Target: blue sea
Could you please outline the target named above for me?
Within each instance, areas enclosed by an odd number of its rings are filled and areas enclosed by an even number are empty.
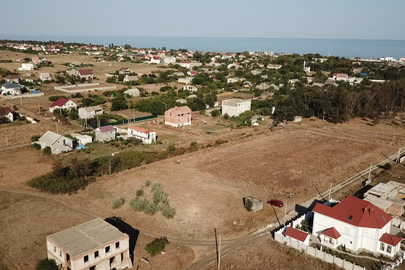
[[[398,60],[402,57],[405,57],[405,40],[379,40],[357,39],[313,39],[291,38],[251,38],[229,37],[162,37],[140,36],[83,36],[31,35],[0,35],[0,39],[51,41],[77,42],[89,44],[109,46],[109,44],[120,45],[128,44],[137,48],[153,48],[180,49],[182,48],[195,51],[233,52],[254,51],[264,51],[276,53],[295,53],[299,54],[318,53],[325,57],[329,55],[341,57],[352,58],[356,57],[367,58],[393,57]]]

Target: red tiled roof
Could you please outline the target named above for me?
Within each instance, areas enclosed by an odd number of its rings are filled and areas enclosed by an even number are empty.
[[[129,126],[128,129],[130,129],[141,132],[149,134],[149,133],[154,131],[140,127],[136,126]]]
[[[63,98],[59,98],[58,100],[53,103],[50,107],[54,107],[56,106],[61,107],[69,101],[69,99]]]
[[[350,196],[335,206],[331,207],[318,203],[314,206],[313,212],[321,214],[344,222],[358,227],[373,228],[382,228],[394,218],[373,204],[367,201]]]
[[[379,240],[381,242],[385,243],[389,245],[394,246],[398,245],[402,240],[403,238],[393,235],[386,233],[384,233]]]
[[[285,236],[289,236],[289,237],[293,238],[302,242],[304,242],[309,235],[309,234],[303,231],[296,229],[292,227],[288,227],[285,233]]]
[[[93,75],[93,71],[89,69],[85,69],[83,70],[79,70],[77,71],[81,74],[79,75]]]
[[[322,234],[332,238],[335,239],[337,239],[341,237],[341,234],[333,227],[331,228],[330,228],[322,232]]]
[[[11,108],[9,107],[0,107],[0,116],[4,116],[10,114],[8,113],[12,112]]]

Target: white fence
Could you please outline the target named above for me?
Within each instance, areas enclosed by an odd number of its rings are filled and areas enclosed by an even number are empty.
[[[100,85],[99,83],[90,83],[88,84],[82,84],[65,86],[58,86],[54,87],[54,89],[60,91],[68,93],[73,93],[86,92],[98,90],[100,91],[103,90],[114,90],[118,87],[116,86],[115,86],[96,87]],[[93,88],[88,88],[89,87],[90,87],[93,86]],[[86,88],[82,88],[85,87],[87,87]]]
[[[309,255],[315,257],[324,261],[328,263],[335,264],[340,267],[347,270],[365,270],[366,268],[361,267],[352,263],[341,259],[337,257],[320,250],[304,245],[304,244],[284,236],[281,232],[284,229],[280,229],[279,231],[274,233],[274,240],[280,243],[283,243],[289,246],[298,250],[302,250]]]
[[[44,94],[45,93],[41,92],[36,94],[32,93],[30,94],[16,95],[14,96],[10,95],[4,96],[3,99],[10,99],[8,100],[14,99],[31,98],[35,97],[44,96]]]

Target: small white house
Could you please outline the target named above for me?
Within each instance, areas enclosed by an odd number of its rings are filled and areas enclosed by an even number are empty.
[[[183,87],[183,90],[187,90],[193,92],[197,92],[197,90],[198,90],[196,86],[191,85],[187,85]]]
[[[70,135],[74,136],[73,137],[77,139],[77,143],[80,145],[85,145],[89,143],[92,143],[92,137],[88,135],[78,134],[79,133],[74,133]]]
[[[73,150],[73,140],[64,136],[58,134],[51,131],[47,131],[44,135],[42,135],[36,143],[37,143],[41,146],[41,150],[47,147],[51,147],[51,153],[54,154],[58,154],[63,152],[67,152]]]
[[[40,80],[43,82],[47,81],[51,81],[52,79],[52,78],[49,73],[41,73],[40,76]]]
[[[18,68],[18,70],[23,71],[33,71],[34,69],[34,64],[32,63],[22,63],[22,67],[20,68]]]
[[[139,80],[139,77],[138,76],[134,76],[126,75],[123,80],[123,82],[134,82]]]
[[[141,140],[145,144],[150,144],[156,141],[156,132],[151,130],[136,126],[129,126],[128,129],[127,134],[128,138],[135,138]]]
[[[86,119],[93,118],[97,115],[99,115],[103,114],[103,109],[99,106],[92,106],[88,107],[83,107],[78,109],[78,114],[80,119]]]
[[[4,95],[20,95],[22,94],[21,90],[21,86],[19,84],[13,83],[3,83],[1,89],[2,91],[0,92]]]
[[[189,84],[192,82],[192,78],[191,77],[187,77],[185,78],[178,78],[178,83]]]
[[[125,91],[124,92],[124,93],[130,95],[132,97],[136,97],[140,96],[140,90],[137,88],[131,88],[133,89],[129,89]]]
[[[77,108],[77,105],[71,100],[64,98],[60,98],[52,104],[49,108],[50,112],[52,112],[56,109],[62,109],[71,110],[72,108],[75,109]]]
[[[226,100],[222,100],[222,115],[226,114],[231,117],[234,116],[238,116],[242,113],[251,109],[251,100],[235,99],[230,99]]]
[[[235,83],[241,80],[239,79],[241,78],[234,77],[232,78],[228,78],[227,81],[228,85],[230,83]]]

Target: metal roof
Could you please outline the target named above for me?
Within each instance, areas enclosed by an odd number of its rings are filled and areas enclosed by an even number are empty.
[[[47,131],[46,133],[39,138],[39,142],[40,141],[50,146],[54,144],[62,135],[60,135],[51,131]]]
[[[95,219],[87,222],[65,230],[48,236],[47,240],[51,242],[69,254],[73,258],[82,255],[84,255],[94,250],[124,238],[129,237],[127,234],[120,232],[117,228],[100,218]]]

